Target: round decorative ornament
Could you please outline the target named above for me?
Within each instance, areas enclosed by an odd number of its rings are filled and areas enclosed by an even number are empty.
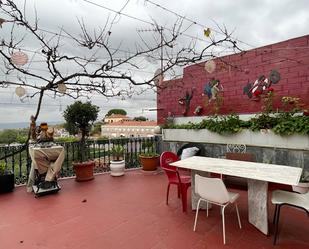
[[[26,53],[18,51],[20,52],[14,52],[11,57],[11,61],[14,65],[18,66],[22,66],[26,64],[28,61],[28,57]]]
[[[154,81],[155,85],[160,85],[162,82],[164,78],[164,76],[161,69],[157,69],[154,74]]]
[[[216,63],[212,60],[210,60],[206,62],[205,65],[205,69],[208,73],[212,73],[214,72],[216,68]]]
[[[63,94],[66,93],[67,88],[65,84],[64,83],[60,83],[59,85],[58,83],[58,91]]]
[[[275,70],[271,70],[269,77],[269,79],[271,82],[271,83],[275,84],[279,82],[281,77],[280,78],[280,74],[279,72]]]
[[[25,95],[26,93],[26,91],[23,87],[19,86],[17,88],[16,86],[15,92],[18,97],[21,97]]]

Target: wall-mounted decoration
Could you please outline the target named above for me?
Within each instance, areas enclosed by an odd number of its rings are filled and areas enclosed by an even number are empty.
[[[205,69],[208,73],[212,73],[214,72],[216,68],[216,64],[215,61],[211,60],[210,60],[206,62],[205,65]]]
[[[174,122],[174,118],[175,118],[174,114],[170,111],[167,113],[167,117],[165,119],[167,125],[172,125]]]
[[[16,66],[21,66],[25,65],[28,61],[28,57],[26,53],[18,51],[19,52],[14,52],[11,57],[11,62]]]
[[[190,108],[190,102],[193,96],[193,91],[192,89],[190,94],[187,90],[185,95],[184,97],[179,99],[178,102],[180,105],[184,105],[185,108],[182,113],[185,117],[187,115]]]
[[[261,75],[254,83],[250,83],[250,81],[243,89],[243,93],[247,95],[250,99],[257,101],[261,100],[261,95],[274,91],[274,89],[270,86],[273,84],[277,84],[280,80],[280,76],[279,72],[275,70],[271,70],[269,77],[270,78],[266,78],[265,75]]]
[[[275,70],[271,70],[269,77],[270,82],[273,84],[275,84],[279,82],[281,77],[280,76],[279,72]]]
[[[203,108],[201,107],[203,106],[198,106],[195,108],[194,115],[196,115],[197,116],[201,114]]]
[[[229,66],[228,63],[225,62],[221,60],[219,61],[217,61],[216,66],[216,71],[222,73],[227,72],[229,70]]]
[[[219,80],[217,79],[211,79],[204,87],[203,94],[208,96],[209,102],[216,99],[219,92],[222,91],[223,91],[223,87]]]

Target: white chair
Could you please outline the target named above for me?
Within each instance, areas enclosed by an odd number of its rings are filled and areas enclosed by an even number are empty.
[[[275,246],[276,242],[278,233],[278,227],[280,212],[280,208],[284,205],[292,206],[293,207],[304,210],[308,215],[309,218],[309,192],[302,194],[280,190],[276,190],[272,192],[272,196],[271,201],[275,206],[275,210],[273,222],[275,226],[274,239],[273,243]]]
[[[198,201],[195,219],[194,226],[194,232],[196,229],[197,219],[199,210],[199,206],[201,201],[206,201],[207,216],[208,218],[208,203],[210,203],[221,206],[221,210],[223,230],[223,243],[226,244],[225,235],[225,219],[224,215],[225,207],[229,205],[230,203],[234,203],[236,208],[237,216],[240,229],[241,227],[241,223],[236,200],[240,195],[237,193],[228,192],[221,178],[213,178],[203,177],[195,174],[195,191],[200,197]]]

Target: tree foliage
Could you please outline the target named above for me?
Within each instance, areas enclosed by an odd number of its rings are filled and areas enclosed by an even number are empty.
[[[2,131],[0,131],[0,144],[10,144],[15,142],[22,143],[26,141],[27,139],[27,129],[6,129]]]
[[[81,101],[76,101],[76,102],[68,106],[67,107],[63,114],[64,118],[66,122],[66,127],[69,127],[69,132],[76,134],[77,129],[81,134],[80,147],[78,151],[78,157],[80,161],[84,161],[85,159],[85,138],[88,133],[89,133],[92,123],[97,119],[99,111],[99,107],[95,105],[92,105],[91,102],[82,103]]]
[[[123,109],[112,109],[107,112],[106,117],[113,115],[111,114],[116,114],[127,115],[127,112]]]
[[[148,119],[146,117],[142,116],[137,116],[139,117],[134,117],[133,120],[136,121],[147,121]]]
[[[97,119],[99,111],[99,107],[95,105],[93,105],[89,102],[84,103],[80,101],[76,101],[76,102],[68,106],[67,107],[63,114],[64,118],[66,122],[66,127],[70,127],[71,134],[77,134],[76,131],[80,131],[84,136],[89,131],[92,123]]]

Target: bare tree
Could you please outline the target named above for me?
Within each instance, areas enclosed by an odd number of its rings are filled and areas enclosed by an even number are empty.
[[[0,87],[14,86],[32,90],[31,98],[38,95],[38,100],[34,120],[38,118],[44,95],[49,92],[57,96],[68,96],[76,99],[82,96],[87,96],[92,93],[98,93],[108,98],[118,96],[125,98],[140,93],[146,89],[155,89],[160,87],[158,77],[169,74],[170,78],[176,77],[174,68],[181,67],[214,57],[211,48],[221,46],[237,49],[236,41],[232,39],[226,29],[222,29],[222,35],[216,40],[213,35],[208,37],[208,41],[203,48],[196,49],[196,41],[192,38],[186,45],[180,42],[188,28],[184,28],[183,19],[178,19],[172,27],[161,27],[154,20],[150,23],[152,34],[150,38],[144,33],[137,33],[140,42],[136,43],[134,51],[123,51],[120,47],[114,48],[110,43],[116,23],[108,20],[102,28],[92,31],[88,30],[84,21],[79,19],[80,35],[76,36],[62,28],[57,32],[52,32],[40,28],[38,19],[35,10],[35,17],[28,18],[23,8],[10,0],[0,0],[0,27],[8,25],[10,29],[10,36],[1,38],[0,45],[0,57],[3,62],[5,75],[16,75],[16,80],[0,80]],[[34,52],[37,57],[41,58],[44,71],[34,70],[31,65],[25,66],[16,65],[12,59],[13,54],[18,51],[27,51],[32,49],[27,46],[26,40],[30,37],[35,41],[36,48]],[[139,62],[141,58],[145,62],[145,58],[152,60],[161,60],[161,71],[144,78],[134,76],[131,70],[141,70],[143,66]],[[69,45],[73,49],[64,49]]]

